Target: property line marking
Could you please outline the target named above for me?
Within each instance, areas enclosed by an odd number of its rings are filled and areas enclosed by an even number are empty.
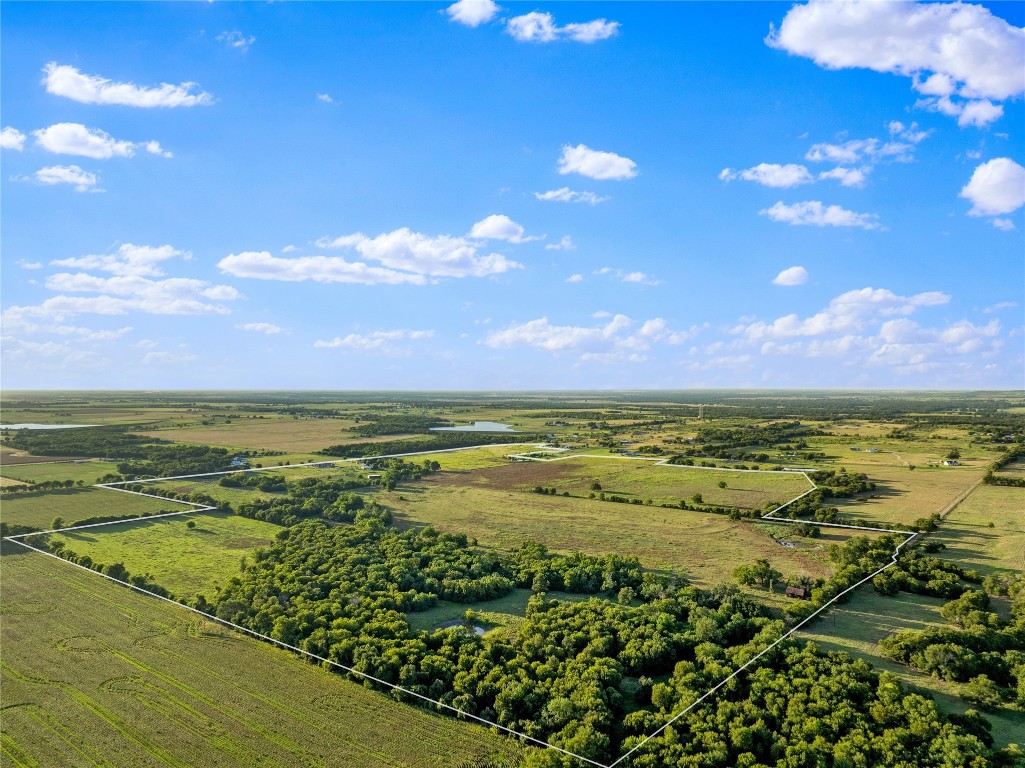
[[[240,472],[266,472],[327,464],[338,464],[470,450],[492,447],[535,446],[540,449],[544,443],[507,443],[329,460],[299,464],[252,468],[96,484],[95,487],[162,500],[192,505],[196,509],[6,536],[6,540],[95,574],[136,591],[178,606],[218,623],[406,694],[454,712],[459,715],[600,768],[613,768],[688,712],[716,692],[776,646],[841,598],[896,563],[900,550],[919,534],[913,532],[895,548],[890,562],[835,596],[690,704],[612,763],[604,764],[428,697],[220,618],[168,597],[163,596],[30,545],[20,539],[25,537],[169,517],[214,510],[216,507],[115,487],[120,485],[233,474]],[[665,459],[593,454],[575,454],[543,458],[513,453],[507,457],[531,461],[549,462],[579,458],[588,458],[651,461],[654,465],[692,469],[779,474],[778,470],[758,470],[671,464]],[[784,473],[801,474],[813,487],[757,519],[793,523],[797,520],[772,516],[818,488],[808,475],[808,470],[784,469]],[[820,526],[893,533],[908,533],[891,529],[833,523],[815,522]]]

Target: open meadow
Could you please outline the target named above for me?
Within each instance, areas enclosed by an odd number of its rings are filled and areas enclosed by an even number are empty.
[[[948,515],[943,525],[931,538],[947,546],[940,556],[954,561],[966,568],[975,569],[984,575],[995,572],[1004,574],[1025,573],[1025,488],[983,485],[977,488]]]
[[[71,462],[47,462],[5,465],[0,468],[0,478],[10,478],[30,483],[37,483],[45,481],[80,481],[86,484],[95,484],[99,478],[117,471],[116,463],[97,460]]]
[[[55,518],[61,518],[65,527],[80,521],[96,517],[132,517],[167,512],[176,512],[190,507],[173,501],[140,496],[101,488],[85,487],[47,491],[32,491],[4,497],[1,503],[3,521],[10,525],[30,526],[39,530],[49,529]]]
[[[268,545],[282,528],[273,524],[216,511],[207,511],[151,520],[143,520],[51,535],[57,541],[78,555],[88,555],[94,563],[110,564],[121,562],[133,576],[146,576],[167,589],[180,600],[191,600],[201,593],[210,598],[217,587],[239,573],[242,559],[257,547]]]
[[[442,768],[492,756],[515,756],[521,749],[514,742],[475,725],[408,706],[259,641],[238,634],[181,608],[131,591],[66,563],[4,542],[0,636],[5,653],[0,668],[4,700],[2,750],[3,765],[74,767],[104,765],[186,768],[237,766],[392,768]]]

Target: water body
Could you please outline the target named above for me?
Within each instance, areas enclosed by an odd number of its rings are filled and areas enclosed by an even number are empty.
[[[431,428],[432,431],[491,432],[515,432],[511,425],[487,421],[476,421],[471,424],[467,425],[451,427],[439,427]]]
[[[27,423],[15,424],[6,425],[0,424],[0,429],[5,430],[17,430],[21,429],[36,430],[59,429],[91,427],[102,426],[93,424],[49,424]]]

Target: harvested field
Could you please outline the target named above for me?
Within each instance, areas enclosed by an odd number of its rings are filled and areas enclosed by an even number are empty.
[[[131,517],[168,511],[180,511],[189,507],[172,501],[151,498],[99,488],[88,487],[62,490],[29,492],[5,497],[2,503],[4,523],[29,526],[41,530],[49,529],[54,518],[59,517],[69,526],[79,521],[95,517]]]
[[[495,755],[514,756],[522,752],[517,744],[480,727],[405,705],[254,639],[239,635],[177,606],[144,596],[41,554],[4,543],[1,632],[4,655],[0,670],[4,699],[2,726],[3,764],[70,767],[104,765],[183,768],[277,766],[345,766],[349,768],[438,768]]]
[[[1025,573],[1025,488],[981,485],[977,488],[949,514],[940,529],[930,537],[945,544],[947,548],[939,555],[946,559],[954,560],[964,567],[978,569],[982,574],[995,573]]]

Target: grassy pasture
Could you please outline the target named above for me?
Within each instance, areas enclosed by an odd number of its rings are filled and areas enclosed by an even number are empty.
[[[35,464],[7,465],[0,468],[0,477],[16,479],[30,483],[34,483],[49,480],[63,480],[81,481],[87,484],[93,484],[101,477],[109,473],[117,473],[116,463],[96,460],[79,462],[52,462]]]
[[[555,461],[510,463],[500,467],[482,469],[471,474],[448,475],[437,481],[443,485],[454,484],[506,490],[529,491],[537,486],[555,487],[558,493],[568,492],[573,496],[588,497],[593,483],[601,484],[601,492],[645,500],[650,499],[656,504],[668,503],[675,504],[682,499],[689,501],[695,493],[701,493],[705,505],[736,506],[742,509],[761,509],[772,500],[781,504],[811,488],[804,476],[788,473],[763,473],[704,469],[679,466],[657,465],[652,461],[610,458],[602,459],[581,457]],[[726,488],[719,488],[719,482],[726,482]]]
[[[489,630],[493,628],[507,628],[515,631],[525,618],[527,604],[533,592],[528,589],[516,589],[508,595],[494,600],[474,603],[458,603],[442,600],[435,606],[427,611],[406,613],[406,618],[413,629],[430,631],[442,624],[462,619],[467,610],[471,609],[477,613]],[[552,591],[546,593],[547,597],[565,602],[583,602],[591,598],[601,599],[594,595],[581,595]]]
[[[88,487],[62,490],[31,492],[5,497],[1,503],[3,521],[13,525],[27,525],[41,530],[49,528],[55,516],[63,518],[65,525],[71,525],[78,521],[94,517],[113,515],[127,517],[138,516],[164,511],[179,511],[188,507],[168,500],[155,499],[99,488]]]
[[[996,572],[1025,572],[1025,488],[980,485],[948,515],[940,529],[929,538],[944,542],[947,548],[939,556],[959,562],[965,568],[974,568],[985,574]]]
[[[871,494],[876,497],[863,500],[832,499],[829,503],[838,507],[843,515],[862,522],[895,523],[909,524],[922,517],[927,517],[934,513],[942,513],[962,494],[973,486],[982,477],[983,471],[966,467],[950,467],[930,468],[918,466],[914,471],[906,467],[860,466],[844,463],[848,470],[865,472],[877,487]]]
[[[946,601],[941,599],[903,593],[893,597],[881,596],[867,586],[858,590],[849,601],[830,610],[796,634],[802,639],[814,641],[822,649],[845,652],[865,659],[880,671],[891,671],[912,687],[935,698],[941,710],[947,712],[962,712],[970,706],[957,696],[960,685],[935,678],[885,658],[879,654],[878,642],[891,633],[907,630],[921,630],[931,626],[943,626],[947,624],[938,611]],[[997,744],[1022,743],[1025,730],[1025,713],[1003,708],[993,713],[984,713],[994,726],[992,734]]]
[[[256,640],[232,632],[176,606],[143,596],[65,563],[6,544],[0,565],[3,569],[0,678],[4,694],[4,713],[0,723],[2,764],[68,767],[103,765],[187,768],[234,766],[346,766],[350,768],[438,768],[497,754],[514,756],[521,750],[516,744],[485,729],[403,704]]]
[[[148,521],[141,521],[52,535],[78,555],[88,555],[96,562],[107,564],[121,561],[132,575],[149,574],[153,580],[168,589],[179,599],[192,598],[201,593],[210,597],[218,586],[239,573],[241,560],[245,554],[258,547],[268,545],[281,528],[273,524],[218,512],[204,512]],[[190,530],[186,524],[190,519],[197,524]]]
[[[725,516],[651,506],[615,503],[461,485],[438,485],[430,483],[415,487],[403,486],[391,493],[380,492],[379,499],[395,510],[395,524],[401,528],[431,525],[441,530],[465,534],[483,545],[509,550],[518,548],[525,539],[537,540],[557,551],[579,550],[593,554],[613,553],[638,556],[646,567],[669,568],[686,573],[697,585],[710,586],[729,580],[736,566],[763,556],[787,574],[806,573],[823,577],[831,571],[825,549],[836,534],[801,543],[800,548],[790,549],[774,542],[760,523],[731,521]]]
[[[261,419],[233,418],[231,422],[206,425],[195,423],[178,427],[140,433],[156,438],[249,450],[258,449],[292,452],[312,452],[336,444],[365,441],[346,431],[356,423],[347,419],[323,418],[294,418],[283,416],[270,415]],[[276,460],[274,456],[267,460]]]

